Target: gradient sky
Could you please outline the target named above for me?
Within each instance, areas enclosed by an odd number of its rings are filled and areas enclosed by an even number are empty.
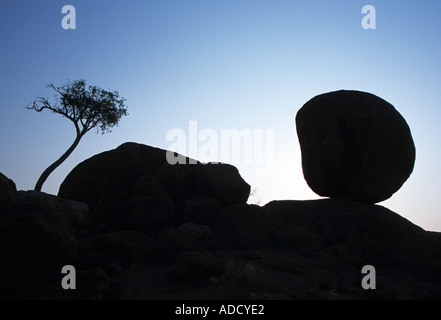
[[[107,89],[118,90],[127,100],[129,114],[111,134],[102,135],[91,132],[85,136],[76,150],[49,178],[42,191],[56,194],[63,179],[78,163],[100,152],[114,148],[127,141],[138,142],[166,149],[172,144],[165,137],[172,128],[189,132],[189,121],[197,121],[198,129],[274,130],[274,168],[270,173],[257,175],[254,164],[235,163],[244,178],[257,192],[252,201],[262,204],[279,199],[314,199],[319,198],[308,187],[302,175],[300,150],[295,129],[294,117],[301,106],[315,95],[341,89],[353,89],[371,92],[392,103],[408,122],[416,145],[417,157],[413,174],[400,190],[390,199],[380,203],[427,230],[441,231],[440,196],[441,184],[440,109],[441,93],[441,1],[346,1],[214,0],[40,1],[0,0],[0,88],[1,92],[0,121],[0,172],[14,180],[20,190],[32,189],[42,171],[65,151],[75,138],[74,126],[67,120],[49,112],[37,113],[24,108],[37,96],[52,97],[48,84],[62,85],[69,80],[85,79],[88,83]],[[364,30],[361,26],[363,5],[376,6],[376,30]],[[64,30],[61,25],[63,5],[73,5],[76,9],[76,30]]]

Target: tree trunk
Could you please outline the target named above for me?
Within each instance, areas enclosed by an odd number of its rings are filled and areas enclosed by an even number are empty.
[[[77,136],[74,142],[73,143],[65,153],[56,161],[52,164],[42,173],[35,186],[34,190],[37,191],[41,191],[43,185],[47,179],[50,174],[61,164],[67,159],[77,146],[79,143],[83,135],[81,134],[77,134]]]

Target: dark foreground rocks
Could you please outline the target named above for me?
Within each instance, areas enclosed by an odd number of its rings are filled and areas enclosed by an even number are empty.
[[[38,192],[15,191],[15,185],[11,185],[11,193],[13,197],[12,205],[8,209],[1,212],[0,217],[0,298],[33,297],[47,291],[59,292],[59,288],[53,286],[58,279],[63,266],[73,263],[78,255],[78,244],[75,235],[75,230],[86,225],[87,221],[87,206],[73,201],[67,201],[57,197]]]
[[[415,148],[409,127],[404,119],[392,105],[379,97],[365,92],[342,90],[319,95],[313,98],[304,105],[298,112],[296,116],[296,127],[302,154],[302,166],[305,179],[312,190],[322,196],[338,198],[347,198],[368,203],[376,203],[390,198],[403,184],[412,173],[415,159]]]
[[[274,201],[264,206],[246,204],[250,188],[234,167],[228,165],[202,164],[169,165],[166,160],[166,151],[146,146],[129,143],[111,151],[92,157],[76,167],[63,183],[58,196],[35,192],[17,191],[14,182],[0,174],[0,298],[52,299],[441,299],[441,233],[426,231],[386,208],[345,199],[328,199],[309,201]],[[61,272],[63,265],[73,265],[76,270],[76,290],[64,290],[60,284],[64,276]],[[361,271],[366,264],[376,268],[376,290],[364,290],[360,284],[364,276]]]
[[[224,239],[216,255],[224,261],[224,271],[212,273],[204,279],[194,277],[192,281],[168,282],[170,274],[181,276],[176,267],[159,268],[153,265],[134,265],[131,272],[124,276],[125,288],[122,293],[122,299],[333,299],[439,299],[441,295],[441,244],[438,233],[426,231],[386,208],[376,205],[370,205],[342,199],[325,199],[306,201],[274,201],[261,208],[270,215],[270,234],[265,242],[253,248],[244,248],[243,242],[234,246],[230,240]],[[364,274],[361,269],[368,265],[374,267],[376,272],[376,290],[364,290],[361,284]],[[246,222],[242,228],[248,228]]]

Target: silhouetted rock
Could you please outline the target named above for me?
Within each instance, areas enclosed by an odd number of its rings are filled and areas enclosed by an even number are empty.
[[[410,175],[413,169],[415,158],[415,148],[409,127],[404,119],[392,105],[377,96],[365,92],[341,90],[320,95],[309,100],[298,112],[296,116],[296,126],[302,154],[302,163],[304,176],[311,189],[319,195],[340,198],[348,198],[362,202],[373,203],[379,202],[387,199],[400,188]]]
[[[276,235],[279,246],[310,253],[324,250],[342,257],[348,262],[355,265],[378,264],[400,265],[400,267],[424,268],[428,265],[441,267],[441,242],[432,235],[399,215],[381,206],[361,203],[345,199],[324,199],[322,200],[296,201],[275,201],[268,203],[265,207],[271,215],[271,222],[278,232]],[[441,280],[441,273],[435,276]]]
[[[203,197],[192,198],[183,200],[180,207],[181,214],[183,222],[193,222],[197,224],[207,224],[214,216],[218,212],[220,208],[219,199],[209,196],[201,196]]]
[[[117,230],[134,230],[153,235],[157,234],[160,228],[167,227],[172,221],[174,217],[174,205],[168,194],[164,193],[142,196],[138,196],[127,193],[113,199],[107,199],[105,203],[95,210],[88,228],[94,233],[98,233],[109,232]]]
[[[11,207],[15,204],[17,193],[16,187],[14,182],[1,173],[0,174],[0,214],[6,213],[10,208]]]
[[[0,296],[19,297],[27,297],[35,294],[47,292],[56,283],[55,288],[61,288],[59,284],[61,280],[61,269],[64,265],[73,263],[78,255],[77,240],[74,233],[88,223],[88,207],[83,203],[67,200],[41,192],[33,191],[12,192],[14,200],[7,213],[1,216],[0,223]]]
[[[198,250],[202,250],[209,251],[215,253],[216,251],[216,243],[215,238],[212,232],[208,226],[204,225],[200,225],[193,223],[189,222],[182,225],[177,228],[177,232],[178,236],[186,251]]]
[[[227,206],[233,204],[246,203],[251,187],[244,181],[235,167],[225,164],[202,164],[196,161],[186,161],[192,164],[176,164],[172,165],[167,162],[167,151],[136,143],[125,143],[117,148],[94,156],[77,165],[69,174],[60,186],[59,196],[68,199],[73,199],[87,203],[91,212],[91,222],[88,228],[95,233],[130,229],[156,236],[160,231],[175,223],[179,224],[186,221],[192,221],[200,223],[207,223],[220,206]],[[193,199],[205,199],[196,203]],[[176,213],[182,207],[183,213]],[[207,209],[204,217],[201,211]]]
[[[163,192],[163,188],[159,181],[158,180],[154,175],[145,175],[138,179],[135,184],[133,189],[133,193],[135,196],[139,196],[154,195],[159,194]]]
[[[160,170],[158,174],[159,178],[165,189],[174,200],[182,200],[188,198],[193,198],[203,196],[212,196],[219,200],[221,207],[237,204],[245,203],[249,197],[250,191],[250,185],[243,180],[238,171],[234,166],[228,164],[218,163],[173,165],[166,163]]]
[[[157,240],[158,256],[162,262],[173,263],[182,252],[189,251],[196,251],[200,250],[209,251],[215,253],[217,248],[215,238],[209,227],[205,225],[200,225],[189,222],[177,227],[172,227],[166,230],[159,236]]]
[[[75,229],[75,230],[80,229],[89,223],[89,210],[87,204],[78,201],[61,198],[53,195],[38,191],[17,191],[17,199],[20,201],[18,206],[14,209],[15,212],[43,214],[47,218]]]
[[[124,196],[131,192],[135,186],[135,195],[140,196],[139,192],[146,175],[151,175],[155,176],[157,172],[166,160],[166,151],[156,148],[140,144],[132,143],[125,143],[115,149],[98,154],[84,161],[76,166],[68,175],[60,186],[59,196],[63,198],[77,200],[88,204],[91,212],[95,210],[98,205],[102,205],[107,203],[109,199],[116,199]],[[150,189],[147,193],[151,193]]]
[[[58,219],[50,209],[34,202],[23,203],[19,202],[12,208],[7,216],[3,216],[0,222],[0,296],[7,297],[24,297],[43,292],[55,281],[61,281],[61,268],[65,265],[70,263],[77,257],[77,242],[72,229],[63,218]],[[60,216],[64,213],[60,212]]]
[[[380,206],[342,198],[305,201],[273,201],[262,207],[244,203],[249,194],[249,187],[233,166],[197,163],[173,166],[165,162],[166,151],[142,145],[128,143],[87,160],[74,169],[66,179],[59,191],[66,199],[36,191],[16,191],[14,183],[0,174],[0,206],[5,209],[0,216],[0,297],[92,299],[373,299],[439,299],[441,295],[441,236],[439,232],[427,232],[392,211]],[[62,278],[61,267],[67,264],[73,265],[77,272],[76,290],[62,290],[60,283]],[[365,264],[376,267],[378,285],[376,290],[366,290],[361,286],[362,268]]]
[[[155,231],[170,224],[174,216],[174,205],[170,197],[165,193],[160,193],[162,194],[139,197],[132,197],[128,204],[126,214],[128,218],[128,223],[127,227],[130,229],[139,231],[147,234]]]
[[[109,276],[103,269],[99,268],[88,270],[79,270],[77,278],[77,290],[81,293],[81,297],[87,299],[99,300],[106,299],[116,299],[118,295],[121,285],[117,280]]]
[[[113,234],[114,233],[104,233],[102,234],[94,235],[82,238],[78,240],[80,258],[81,258],[79,262],[83,268],[89,269],[102,268],[110,260],[120,261],[124,265],[134,261],[136,259],[128,241],[123,238]]]
[[[108,233],[93,235],[78,239],[79,252],[79,256],[76,262],[76,266],[83,270],[93,270],[98,268],[103,270],[109,275],[114,276],[125,270],[131,264],[135,262],[140,263],[147,260],[157,254],[156,242],[150,237],[138,232],[130,230],[121,230]]]
[[[270,230],[270,215],[266,209],[255,205],[242,204],[224,208],[219,211],[209,225],[217,240],[220,248],[239,249],[256,249],[264,247],[268,245],[269,234]]]
[[[175,267],[168,273],[167,278],[170,281],[179,281],[200,278],[210,278],[208,277],[221,274],[224,270],[224,261],[209,251],[185,251],[177,259],[175,263]]]
[[[128,245],[136,261],[136,262],[140,262],[151,257],[156,254],[157,250],[156,243],[154,239],[142,233],[136,231],[130,230],[120,230],[109,233],[108,236],[125,241]]]

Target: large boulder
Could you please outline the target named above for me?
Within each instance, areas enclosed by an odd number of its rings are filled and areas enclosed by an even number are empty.
[[[273,201],[264,206],[271,215],[271,223],[275,229],[273,241],[280,247],[290,249],[311,254],[319,252],[324,252],[343,257],[348,262],[353,265],[362,266],[367,264],[400,266],[410,268],[418,268],[426,274],[428,269],[439,270],[432,276],[441,280],[441,242],[431,233],[424,230],[397,214],[382,206],[362,203],[347,199],[324,199],[300,201],[291,200],[283,201]]]
[[[17,197],[18,203],[13,212],[19,212],[27,214],[33,213],[35,214],[44,215],[47,219],[57,223],[57,224],[66,228],[71,228],[75,230],[79,230],[88,224],[89,210],[87,204],[75,200],[63,199],[54,195],[42,192],[30,190],[31,191],[17,191]]]
[[[244,181],[237,168],[231,165],[222,163],[209,163],[205,164],[199,163],[192,164],[172,165],[165,163],[158,173],[159,178],[165,189],[173,199],[180,200],[204,196],[211,196],[219,200],[220,206],[224,207],[230,205],[246,203],[250,193],[250,185]]]
[[[133,187],[138,196],[141,190],[146,188],[150,190],[157,187],[145,187],[146,175],[155,175],[158,170],[163,164],[166,158],[166,151],[156,148],[140,144],[132,143],[125,143],[115,149],[98,154],[86,160],[79,164],[72,170],[61,184],[58,195],[63,198],[86,202],[92,212],[99,205],[105,204],[106,200],[114,198],[130,191]]]
[[[409,127],[404,119],[392,105],[384,100],[372,94],[364,92],[341,90],[320,95],[309,100],[298,112],[296,116],[296,127],[302,154],[302,165],[305,179],[313,191],[322,196],[341,198],[347,198],[368,203],[376,203],[387,199],[399,189],[412,173],[415,159],[415,148]]]
[[[207,223],[219,208],[235,204],[246,203],[251,187],[244,181],[235,167],[227,164],[202,164],[196,161],[186,161],[187,164],[168,164],[167,159],[167,151],[136,143],[125,143],[117,148],[94,156],[77,165],[69,174],[60,186],[59,197],[85,202],[89,206],[91,214],[90,230],[94,233],[128,229],[135,230],[155,236],[161,228],[165,228],[174,223],[178,224],[185,221],[193,221],[199,223]]]

